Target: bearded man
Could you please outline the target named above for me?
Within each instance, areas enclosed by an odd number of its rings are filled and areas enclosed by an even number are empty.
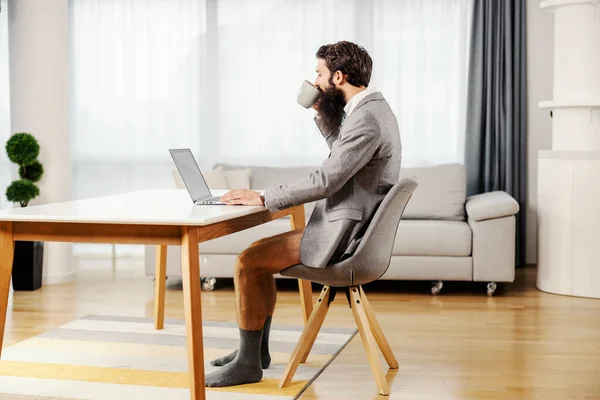
[[[300,263],[312,268],[324,268],[353,254],[377,208],[391,187],[398,181],[401,164],[401,141],[396,117],[381,93],[369,87],[373,62],[365,49],[354,43],[344,41],[321,46],[316,53],[317,63],[315,85],[322,93],[314,107],[317,111],[315,121],[332,152],[320,167],[301,180],[260,192],[242,189],[229,191],[221,199],[231,205],[264,205],[272,212],[315,201],[316,205],[304,231],[292,231],[256,241],[236,258],[234,281],[240,340],[239,350],[210,362],[222,368],[206,376],[206,386],[215,387],[259,382],[271,360],[268,347],[271,322],[276,300],[276,288],[273,275]]]

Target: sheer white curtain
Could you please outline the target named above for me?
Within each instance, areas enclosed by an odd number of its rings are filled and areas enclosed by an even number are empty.
[[[156,0],[71,0],[71,47],[72,69],[71,125],[73,172],[73,197],[79,198],[153,187],[171,187],[168,147],[184,146],[198,149],[203,137],[200,126],[204,117],[202,111],[208,98],[203,93],[202,75],[206,67],[206,3],[201,0],[160,1]]]
[[[399,122],[403,144],[403,166],[407,167],[456,162],[463,163],[464,151],[469,39],[472,0],[386,0],[373,2],[373,40],[371,45],[375,61],[374,80],[381,89],[395,112]]]
[[[216,91],[219,97],[218,145],[216,153],[224,161],[276,165],[320,164],[329,152],[312,119],[314,112],[303,109],[295,101],[298,89],[303,79],[314,80],[316,63],[315,54],[320,45],[344,39],[360,41],[357,26],[361,4],[366,3],[360,0],[264,1],[225,0],[218,1],[217,52],[217,64]]]
[[[10,129],[10,103],[9,80],[8,43],[8,13],[6,0],[0,0],[0,6],[1,10],[0,15],[0,208],[12,208],[12,204],[7,201],[5,194],[6,189],[12,180],[12,164],[8,159],[5,149],[5,145],[11,134]]]
[[[373,85],[379,89],[389,101],[398,118],[404,146],[404,166],[416,166],[452,162],[462,162],[463,156],[466,86],[471,0],[409,0],[267,1],[223,0],[218,2],[217,53],[218,72],[215,89],[219,96],[218,157],[234,162],[239,161],[280,164],[299,163],[319,163],[327,153],[306,111],[295,105],[294,98],[301,78],[314,79],[315,52],[321,44],[344,40],[356,41],[366,47],[374,59]]]
[[[202,169],[210,169],[217,162],[271,165],[316,165],[328,156],[328,149],[312,120],[314,113],[295,104],[296,93],[303,79],[315,79],[315,52],[323,44],[347,39],[362,44],[374,58],[373,84],[384,94],[398,117],[404,148],[404,167],[463,161],[463,153],[469,32],[471,0],[70,0],[72,49],[72,92],[71,121],[74,199],[154,187],[173,187],[171,175],[172,162],[166,149],[173,147],[191,147]]]

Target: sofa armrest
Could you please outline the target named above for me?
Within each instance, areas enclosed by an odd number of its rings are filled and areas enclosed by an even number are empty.
[[[519,204],[514,198],[504,191],[495,191],[471,196],[466,200],[466,211],[469,220],[478,221],[482,221],[490,219],[501,218],[511,216],[517,214],[519,211]]]

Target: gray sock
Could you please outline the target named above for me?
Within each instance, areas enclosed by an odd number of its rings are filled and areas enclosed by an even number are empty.
[[[261,344],[263,333],[263,329],[254,331],[240,329],[240,346],[238,356],[231,362],[220,369],[206,376],[205,381],[207,387],[218,387],[231,386],[259,382],[262,378],[263,374],[260,360]]]
[[[262,368],[265,369],[269,368],[271,362],[271,358],[269,348],[269,340],[271,325],[272,316],[267,316],[263,330],[263,333],[261,345],[261,360]]]
[[[271,360],[269,349],[269,338],[272,316],[267,316],[264,326],[263,331],[263,335],[261,345],[261,360],[262,368],[265,369],[269,368]],[[233,361],[236,357],[238,353],[238,350],[235,351],[225,356],[218,358],[209,362],[214,366],[223,366]]]

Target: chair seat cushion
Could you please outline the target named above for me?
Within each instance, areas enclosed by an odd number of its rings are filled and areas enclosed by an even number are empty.
[[[285,269],[280,272],[280,275],[290,277],[307,280],[321,284],[336,287],[345,287],[353,285],[353,272],[351,264],[347,263],[332,264],[324,268],[314,268],[299,264]]]
[[[457,221],[429,220],[408,220],[402,219],[399,225],[394,244],[392,254],[396,256],[471,256],[472,235],[472,231],[468,223]]]

